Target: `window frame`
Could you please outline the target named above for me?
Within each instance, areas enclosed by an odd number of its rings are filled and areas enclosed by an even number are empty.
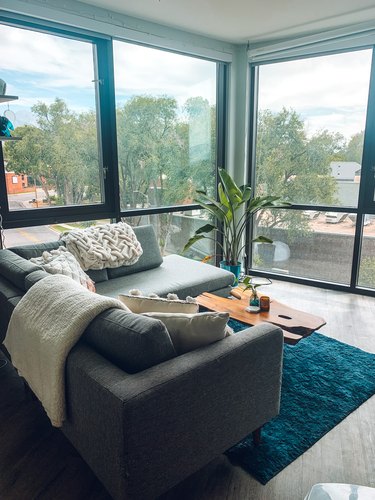
[[[21,16],[11,19],[5,16],[0,16],[0,23],[9,26],[38,32],[78,41],[88,42],[92,44],[93,50],[94,71],[97,79],[95,96],[96,100],[96,110],[98,145],[99,171],[103,201],[96,204],[41,208],[36,210],[9,210],[5,176],[5,169],[1,168],[0,175],[0,203],[4,229],[48,224],[62,222],[71,222],[75,220],[88,220],[98,218],[114,218],[116,214],[116,198],[113,194],[115,184],[115,169],[109,167],[116,162],[117,147],[113,145],[112,139],[115,135],[115,118],[111,99],[114,94],[113,72],[111,72],[111,65],[113,68],[112,45],[110,37],[101,37],[93,34],[66,28],[53,23],[36,23]],[[4,165],[3,148],[0,147],[0,165]]]
[[[170,52],[179,55],[187,56],[195,59],[199,59],[212,62],[216,64],[216,140],[215,149],[216,153],[215,164],[215,185],[217,189],[218,171],[219,168],[226,168],[226,161],[227,127],[228,105],[229,63],[201,56],[194,55],[175,50],[167,49],[144,43],[131,41],[123,38],[115,37],[112,41],[118,41],[151,48],[165,52]],[[130,208],[125,210],[120,208],[120,201],[119,184],[117,162],[116,165],[118,192],[118,220],[123,217],[128,217],[155,214],[168,213],[178,211],[182,212],[194,210],[203,208],[198,204],[171,205],[149,208]],[[116,161],[117,159],[117,139],[116,141]],[[111,62],[114,64],[113,57]],[[115,90],[113,94],[115,99]]]
[[[348,52],[353,52],[363,49],[372,49],[372,56],[365,127],[361,176],[357,207],[295,204],[283,209],[288,210],[311,210],[336,212],[353,213],[357,215],[355,228],[350,280],[348,285],[315,279],[280,274],[252,268],[253,249],[252,242],[254,231],[253,220],[249,225],[246,232],[246,243],[245,268],[247,272],[255,276],[264,276],[274,279],[353,293],[359,293],[364,295],[375,296],[375,290],[367,289],[358,285],[358,281],[363,234],[363,223],[365,214],[375,214],[375,143],[373,139],[375,132],[375,45],[366,45],[362,47],[349,48],[319,53],[315,53],[273,60],[272,59],[259,62],[249,62],[250,77],[249,82],[249,96],[250,100],[249,119],[248,156],[248,177],[252,186],[256,187],[256,146],[258,113],[259,67],[265,65],[303,59],[308,59],[335,54],[340,54]]]

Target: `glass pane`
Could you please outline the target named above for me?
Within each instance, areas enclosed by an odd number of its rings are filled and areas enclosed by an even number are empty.
[[[148,224],[152,224],[156,233],[162,255],[177,254],[199,261],[204,260],[209,263],[215,263],[215,246],[213,241],[208,239],[204,239],[197,242],[184,253],[183,248],[189,239],[199,227],[207,224],[206,213],[200,210],[191,210],[193,211],[178,212],[159,214],[146,215],[134,217],[128,217],[121,219],[133,227]]]
[[[272,239],[274,244],[253,244],[253,255],[252,268],[277,273],[349,285],[350,281],[355,228],[355,215],[350,213],[324,212],[313,211],[279,210],[274,209],[258,213],[255,222],[255,236],[263,235]]]
[[[353,52],[265,65],[259,67],[258,127],[256,149],[256,181],[258,194],[278,195],[296,204],[324,205],[357,207],[363,144],[370,73],[372,49]]]
[[[205,189],[214,194],[216,162],[216,63],[163,51],[115,41],[114,52],[118,149],[121,209],[169,206],[192,203],[195,188]]]
[[[73,229],[89,227],[95,225],[109,223],[109,219],[104,220],[63,223],[50,225],[27,227],[8,229],[4,230],[5,247],[8,248],[15,246],[27,245],[57,241],[62,233]]]
[[[0,103],[0,114],[12,123],[15,131],[10,134],[23,140],[3,142],[7,193],[10,210],[27,210],[40,208],[103,203],[101,184],[101,167],[99,158],[96,108],[95,75],[92,44],[17,28],[0,25],[3,55],[0,59],[0,75],[7,83],[6,94],[20,96],[18,100]]]
[[[359,274],[358,281],[358,286],[373,289],[375,289],[375,215],[364,214],[364,220],[363,233],[361,255]]]

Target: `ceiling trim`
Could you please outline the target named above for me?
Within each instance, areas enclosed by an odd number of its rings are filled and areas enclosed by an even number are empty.
[[[253,44],[248,46],[248,56],[250,62],[257,63],[287,59],[293,57],[298,57],[312,55],[319,53],[324,53],[333,52],[341,50],[356,49],[370,46],[375,44],[375,21],[370,21],[306,36],[290,38],[280,40],[275,43],[261,44]]]
[[[77,1],[69,0],[62,2],[58,0],[2,0],[2,8],[4,12],[20,14],[73,27],[100,33],[116,38],[141,43],[182,53],[224,62],[231,62],[238,45],[195,34],[113,12]]]

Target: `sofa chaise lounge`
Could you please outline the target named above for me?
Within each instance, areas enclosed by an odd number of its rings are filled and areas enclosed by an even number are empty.
[[[66,367],[66,387],[67,417],[62,430],[115,499],[148,499],[160,495],[222,453],[275,416],[279,412],[283,339],[281,329],[270,325],[249,328],[205,347],[177,356],[168,335],[160,335],[159,320],[111,308],[95,318],[68,356]],[[187,295],[193,296],[205,291],[224,293],[233,282],[231,273],[177,256],[161,257],[152,227],[147,226],[134,229],[145,253],[132,269],[112,269],[88,272],[96,284],[98,293],[114,296],[134,288],[163,295],[173,291],[183,298]],[[27,290],[48,273],[26,260],[60,245],[53,243],[0,250],[0,342],[4,339],[10,316],[16,304]]]

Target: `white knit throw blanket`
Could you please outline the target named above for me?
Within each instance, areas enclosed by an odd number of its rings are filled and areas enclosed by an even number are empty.
[[[11,317],[4,343],[11,356],[12,363],[31,388],[42,404],[53,426],[61,427],[65,418],[65,363],[69,352],[79,339],[88,325],[95,317],[106,309],[114,307],[128,310],[122,303],[115,299],[98,295],[88,290],[68,277],[60,275],[51,275],[39,281],[31,287],[16,306]]]
[[[132,228],[127,224],[123,222],[112,224],[106,224],[97,226],[93,226],[83,230],[73,230],[62,235],[61,239],[65,244],[67,248],[76,258],[80,264],[83,270],[110,268],[116,268],[125,265],[131,265],[137,262],[143,252],[140,244]]]

